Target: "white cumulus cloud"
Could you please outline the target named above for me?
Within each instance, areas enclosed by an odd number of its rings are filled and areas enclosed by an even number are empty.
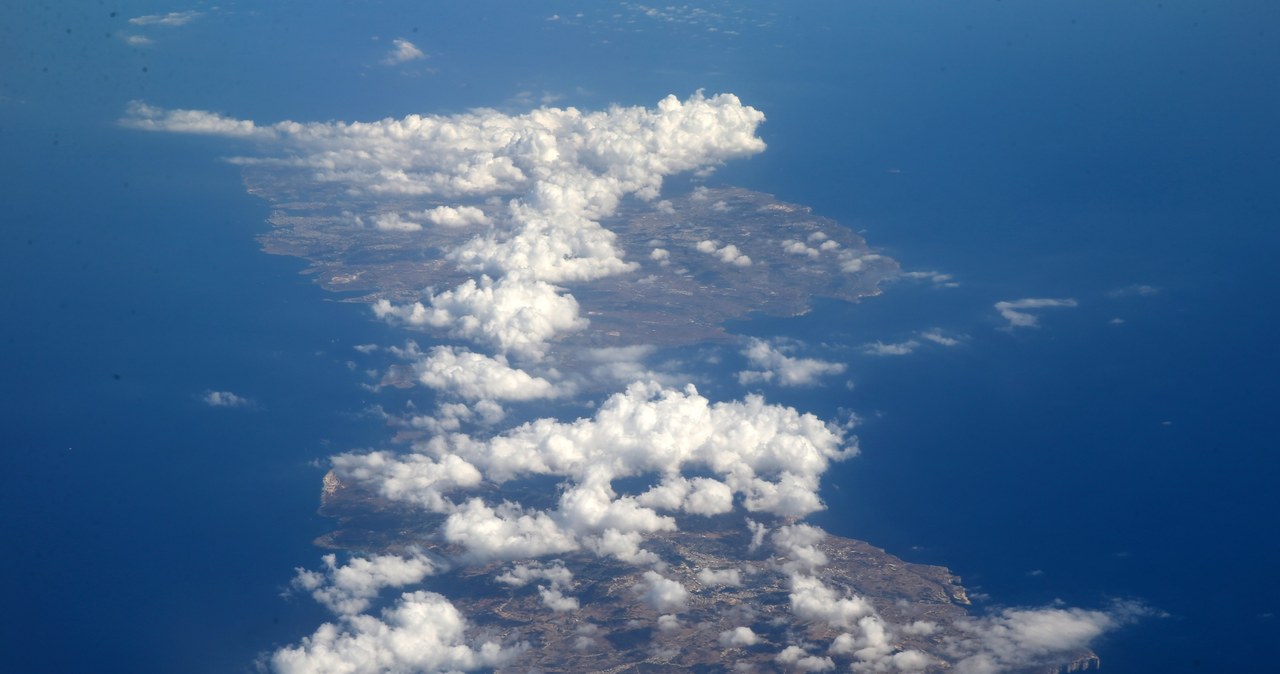
[[[413,366],[419,382],[425,386],[469,400],[530,400],[555,397],[563,393],[546,379],[533,376],[524,370],[511,367],[504,355],[488,356],[457,347],[437,346],[419,357]]]
[[[721,246],[719,242],[711,240],[702,240],[695,247],[698,251],[715,257],[724,263],[732,266],[741,267],[751,266],[752,262],[751,258],[740,251],[736,245],[730,244]]]
[[[818,577],[803,575],[795,575],[791,578],[790,603],[792,613],[802,621],[823,623],[836,627],[847,628],[856,625],[860,618],[874,614],[874,608],[864,598],[857,596],[841,596],[834,590],[827,586]]]
[[[721,631],[719,638],[719,642],[721,646],[726,648],[748,646],[758,643],[758,637],[750,627],[744,626],[740,626],[730,630]]]
[[[416,214],[409,214],[413,217],[419,217],[440,226],[457,228],[478,225],[490,224],[491,220],[482,209],[472,206],[439,206],[432,209],[428,209]]]
[[[697,575],[698,581],[704,585],[714,587],[719,586],[734,587],[738,587],[742,585],[741,573],[737,568],[721,569],[712,569],[704,568],[699,571]]]
[[[643,602],[658,612],[668,614],[677,613],[685,609],[690,594],[678,581],[665,577],[654,571],[646,571],[635,589],[639,594]]]
[[[468,623],[460,612],[444,597],[438,594],[419,591],[402,595],[395,606],[384,611],[380,618],[364,614],[346,617],[340,624],[325,623],[299,645],[278,650],[270,658],[270,667],[279,674],[384,674],[388,672],[452,672],[491,669],[508,663],[528,647],[523,644],[504,646],[494,641],[472,642],[467,639]]]
[[[451,336],[485,344],[501,351],[534,358],[544,355],[550,340],[556,335],[585,329],[587,320],[579,316],[579,305],[571,295],[561,293],[556,287],[544,282],[525,283],[505,279],[495,282],[485,275],[479,281],[469,280],[454,289],[433,296],[425,306],[421,301],[405,306],[396,306],[385,300],[378,301],[373,308],[376,316],[412,325],[439,328]]]
[[[416,46],[411,42],[402,38],[397,38],[392,41],[393,48],[386,56],[382,62],[386,65],[395,65],[426,58],[426,55]]]

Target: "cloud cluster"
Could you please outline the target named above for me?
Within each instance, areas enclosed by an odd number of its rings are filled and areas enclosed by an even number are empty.
[[[517,559],[586,548],[638,563],[652,558],[637,547],[645,534],[674,529],[675,521],[666,512],[713,516],[737,507],[787,517],[803,516],[821,508],[818,481],[830,462],[851,456],[857,449],[845,439],[843,430],[790,408],[767,404],[757,395],[739,401],[712,403],[690,386],[682,390],[638,383],[604,401],[593,417],[568,423],[542,418],[484,440],[459,433],[435,437],[416,445],[414,454],[396,455],[385,452],[338,455],[332,463],[342,479],[360,483],[389,499],[407,502],[447,516],[442,532],[445,539],[466,549],[473,559]],[[475,496],[459,503],[452,497],[486,483],[499,484],[529,476],[554,476],[566,481],[555,508],[534,511],[509,502],[491,506]],[[613,480],[647,475],[661,476],[657,484],[638,494],[617,494]],[[682,474],[690,469],[706,473],[693,477]]]
[[[614,108],[606,112],[583,113],[575,109],[539,109],[516,117],[485,109],[448,117],[415,115],[369,123],[301,123],[285,121],[264,127],[199,110],[162,110],[137,101],[129,105],[122,123],[137,129],[186,133],[199,132],[237,137],[247,134],[236,129],[252,129],[251,135],[274,142],[289,154],[280,158],[240,158],[241,163],[270,163],[314,169],[317,181],[342,183],[361,192],[453,196],[526,194],[518,203],[541,213],[572,213],[599,217],[612,211],[621,195],[635,192],[646,198],[656,197],[664,176],[759,152],[765,145],[753,132],[764,116],[729,94],[707,97],[697,93],[684,102],[670,95],[655,108]]]
[[[899,635],[937,635],[937,625],[924,620],[905,625],[891,625],[868,599],[835,589],[822,580],[821,569],[829,562],[818,546],[826,534],[816,527],[800,524],[777,528],[771,539],[779,555],[779,568],[789,575],[789,601],[792,614],[800,621],[828,626],[841,631],[828,645],[826,656],[810,654],[810,644],[792,642],[775,657],[777,663],[795,671],[824,671],[835,668],[836,660],[847,661],[850,672],[920,672],[938,663],[936,656],[898,646]],[[1107,610],[1088,610],[1056,607],[1007,609],[991,616],[970,618],[959,623],[960,637],[952,634],[942,637],[940,654],[948,658],[954,671],[963,674],[993,674],[1058,664],[1085,649],[1097,636],[1152,612],[1143,605],[1132,602],[1118,602]]]
[[[495,579],[499,582],[517,588],[535,582],[544,581],[538,585],[538,591],[543,604],[555,612],[565,612],[577,610],[580,604],[576,598],[564,595],[564,591],[573,586],[573,573],[561,563],[557,561],[548,565],[536,563],[528,564],[517,564],[510,570]]]
[[[901,637],[938,635],[937,625],[924,620],[896,626],[884,618],[870,600],[830,585],[821,578],[828,559],[821,549],[825,531],[806,524],[787,524],[774,529],[771,540],[778,555],[770,563],[788,576],[788,606],[795,619],[837,633],[824,647],[790,632],[773,657],[776,664],[787,671],[920,672],[936,666],[941,655],[961,674],[991,674],[1059,663],[1083,650],[1099,635],[1151,612],[1140,604],[1119,601],[1106,611],[1068,608],[1012,609],[959,622],[958,629],[935,639],[939,649],[934,655],[901,647]],[[378,617],[363,613],[379,589],[416,584],[439,568],[438,563],[412,550],[408,557],[382,556],[355,559],[339,567],[333,555],[326,556],[324,572],[300,571],[293,583],[339,614],[338,623],[323,625],[298,646],[281,649],[270,658],[274,671],[301,674],[314,672],[465,671],[503,666],[530,647],[525,643],[503,644],[475,635],[457,609],[440,595],[422,591],[406,593]],[[552,515],[506,503],[495,508],[474,497],[460,507],[467,514],[446,537],[474,549],[466,539],[473,535],[488,545],[518,558],[536,557],[576,549],[576,542],[564,537]],[[516,589],[534,585],[543,605],[554,613],[578,611],[579,600],[566,594],[574,585],[573,573],[559,560],[514,563],[493,580]],[[641,572],[630,590],[634,599],[660,615],[655,624],[659,631],[678,629],[694,595],[680,580],[654,568]],[[743,625],[720,631],[716,639],[724,650],[757,646],[762,640],[750,626]],[[711,586],[737,586],[742,582],[739,570],[701,569],[697,582]],[[593,644],[589,628],[577,642],[584,648]],[[472,561],[487,561],[495,556],[487,553]],[[513,551],[509,540],[521,541]]]
[[[121,123],[146,130],[238,136],[251,135],[281,148],[285,157],[241,158],[241,163],[270,163],[311,169],[318,181],[341,183],[361,193],[465,197],[524,194],[513,203],[538,215],[570,214],[596,218],[612,212],[621,196],[633,192],[644,198],[655,198],[665,176],[760,152],[765,145],[753,132],[764,116],[729,94],[706,97],[699,92],[683,102],[670,95],[654,109],[617,107],[604,112],[584,113],[574,109],[543,108],[516,117],[485,109],[452,116],[411,116],[368,123],[300,123],[287,121],[264,126],[199,110],[163,110],[138,102],[131,103]],[[548,222],[542,225],[553,229],[560,223]]]
[[[784,252],[794,255],[802,255],[814,260],[820,258],[823,254],[841,250],[842,246],[837,241],[831,240],[824,232],[814,232],[804,241],[790,239],[784,240],[780,244]],[[844,253],[843,262],[853,259],[852,254]]]
[[[793,614],[802,621],[825,623],[835,627],[849,628],[858,624],[859,619],[874,614],[874,608],[865,599],[856,596],[842,597],[816,577],[796,574],[792,578],[789,598]]]
[[[845,273],[853,274],[862,271],[867,264],[876,262],[885,259],[884,256],[873,253],[863,253],[847,250],[840,250],[837,255],[841,271]]]
[[[703,240],[697,243],[695,247],[697,251],[710,255],[730,266],[741,267],[751,266],[752,262],[751,258],[739,250],[735,244],[720,245],[720,242],[712,240]]]
[[[199,110],[163,110],[135,101],[122,123],[138,129],[253,139],[280,150],[274,157],[237,159],[242,163],[272,164],[310,171],[316,180],[369,196],[396,195],[456,201],[417,212],[386,211],[371,218],[379,230],[410,233],[432,226],[504,225],[447,253],[449,258],[475,278],[405,307],[379,301],[373,308],[379,317],[428,328],[493,348],[492,356],[443,345],[417,357],[413,367],[419,383],[465,400],[526,399],[556,395],[550,382],[510,366],[504,354],[537,361],[555,336],[585,327],[575,299],[556,285],[629,272],[636,266],[623,260],[612,233],[597,224],[628,194],[654,199],[665,176],[763,150],[754,130],[764,117],[729,95],[708,98],[698,94],[683,102],[668,96],[653,110],[619,107],[600,113],[545,109],[514,117],[487,110],[449,117],[414,116],[365,124],[284,122],[266,126]],[[438,436],[410,456],[381,452],[333,457],[333,467],[346,479],[370,485],[384,496],[448,515],[439,534],[474,560],[532,558],[581,548],[639,563],[657,561],[639,548],[643,534],[673,528],[675,522],[633,496],[617,497],[610,480],[647,471],[663,473],[664,504],[691,513],[721,513],[732,507],[735,492],[753,509],[802,514],[818,507],[817,480],[827,461],[845,454],[840,438],[815,419],[750,401],[740,408],[713,407],[691,389],[680,394],[642,385],[616,397],[593,419],[566,425],[545,419],[484,441],[459,434]],[[424,592],[407,593],[379,618],[361,613],[380,588],[418,582],[435,567],[424,558],[380,556],[339,565],[329,556],[325,572],[300,571],[294,583],[342,616],[339,624],[326,624],[299,646],[276,651],[271,664],[278,672],[467,670],[501,665],[513,652],[490,642],[476,646],[465,641],[466,621],[444,597]],[[475,494],[455,502],[453,494],[528,474],[562,475],[571,481],[554,510],[544,511],[509,502],[491,504]],[[542,601],[553,610],[573,610],[577,601],[562,594],[568,583],[556,571],[517,566],[507,579],[543,577]],[[644,599],[665,611],[680,607],[688,594],[678,583],[655,575],[647,578]],[[736,431],[756,436],[742,449],[711,437],[706,422],[737,425],[743,415],[760,416]],[[459,201],[513,195],[497,224],[481,209]],[[393,65],[425,56],[413,44],[399,39],[386,62]],[[723,480],[680,476],[686,462],[720,470]],[[464,415],[443,411],[434,420],[442,427]],[[666,454],[650,455],[653,442],[669,444]],[[630,437],[631,447],[618,448],[619,439]],[[703,427],[690,440],[689,424]]]
[[[791,239],[783,240],[780,245],[783,251],[792,255],[803,256],[815,261],[825,255],[834,256],[842,272],[851,274],[861,272],[866,264],[885,259],[881,255],[873,253],[867,253],[844,249],[840,243],[831,239],[824,232],[813,232],[808,236],[806,241]]]
[[[828,557],[818,548],[818,544],[826,537],[826,533],[818,527],[802,524],[794,524],[776,528],[771,537],[771,543],[784,559],[781,568],[790,575],[811,574],[818,568],[828,563]],[[760,525],[755,525],[761,528],[756,530],[762,540],[767,531]]]
[[[743,352],[751,366],[755,369],[738,372],[738,381],[744,385],[761,382],[772,383],[787,387],[810,386],[815,385],[821,377],[843,373],[846,368],[844,364],[808,358],[799,358],[787,355],[783,350],[785,348],[757,338],[751,338]]]
[[[1027,312],[1028,309],[1037,309],[1055,307],[1077,307],[1077,301],[1072,299],[1026,298],[1018,300],[997,302],[994,306],[1001,316],[1007,320],[1009,329],[1025,327],[1038,327],[1038,319],[1036,315]]]
[[[282,157],[239,158],[242,163],[267,163],[307,169],[321,183],[338,183],[355,192],[469,200],[515,194],[502,217],[505,228],[474,239],[448,254],[461,268],[479,275],[457,288],[433,295],[426,301],[399,308],[380,303],[377,314],[412,324],[448,329],[450,335],[496,348],[536,356],[545,352],[545,343],[557,334],[583,327],[574,299],[552,284],[589,280],[630,271],[636,266],[623,260],[611,233],[596,222],[614,211],[623,195],[657,198],[664,176],[715,165],[731,158],[753,154],[765,147],[754,131],[764,116],[729,94],[708,97],[698,93],[683,101],[669,95],[653,109],[633,107],[594,113],[547,108],[513,116],[486,109],[449,117],[415,115],[369,123],[281,123],[265,126],[204,111],[159,109],[135,101],[121,123],[138,129],[255,138],[281,150]],[[425,214],[442,227],[479,221],[475,207],[458,204]],[[382,227],[407,232],[422,224],[397,212],[376,221]]]

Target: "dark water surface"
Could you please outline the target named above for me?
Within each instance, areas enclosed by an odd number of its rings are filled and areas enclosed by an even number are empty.
[[[378,425],[357,415],[366,404],[345,361],[358,355],[351,345],[386,337],[362,307],[325,301],[325,293],[298,275],[299,262],[262,255],[252,237],[265,226],[266,205],[244,193],[236,168],[213,161],[207,144],[152,137],[107,127],[81,133],[61,131],[59,145],[32,119],[25,138],[11,137],[0,172],[8,197],[4,244],[5,306],[3,364],[6,398],[1,431],[9,464],[0,484],[0,524],[7,550],[0,563],[7,586],[0,668],[6,671],[236,671],[249,666],[257,652],[317,625],[321,616],[307,601],[287,603],[277,596],[296,566],[317,563],[311,539],[328,528],[315,514],[321,471],[308,463],[334,449],[368,443]],[[199,399],[206,390],[232,391],[253,401],[245,408],[210,408]]]

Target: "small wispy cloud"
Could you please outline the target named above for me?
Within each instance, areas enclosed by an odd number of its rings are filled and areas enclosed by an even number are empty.
[[[140,101],[133,101],[128,104],[126,115],[118,121],[123,126],[140,130],[159,131],[235,137],[245,137],[258,136],[266,138],[275,137],[276,131],[271,128],[257,126],[252,121],[231,119],[215,113],[195,110],[164,110],[150,106]]]
[[[171,13],[164,14],[146,15],[136,17],[129,19],[129,24],[140,26],[180,26],[188,24],[203,16],[202,12],[191,10]]]
[[[1160,293],[1160,289],[1154,286],[1143,284],[1133,284],[1131,285],[1122,287],[1111,290],[1106,293],[1107,297],[1114,299],[1130,297],[1143,297],[1156,295]]]
[[[863,354],[873,356],[901,356],[908,355],[927,343],[948,347],[956,346],[962,343],[961,338],[949,336],[940,329],[934,328],[918,332],[915,337],[899,342],[888,343],[879,341],[864,345],[861,350]]]
[[[898,278],[929,283],[937,287],[954,288],[960,285],[951,274],[944,273],[936,271],[911,271],[898,274]]]
[[[772,383],[787,387],[808,386],[816,385],[821,377],[843,373],[846,369],[844,364],[809,358],[800,358],[791,356],[786,353],[794,348],[792,344],[778,345],[752,337],[743,351],[750,365],[757,369],[738,372],[739,382],[744,385],[761,382]]]
[[[863,353],[867,355],[878,356],[901,356],[911,354],[920,344],[919,340],[911,339],[903,342],[889,343],[878,341],[868,344],[863,347]]]
[[[962,342],[959,338],[948,336],[939,329],[935,328],[921,332],[920,337],[925,340],[944,346],[956,346]]]
[[[1009,322],[1008,328],[1033,327],[1038,327],[1038,317],[1024,310],[1059,307],[1073,308],[1079,305],[1075,299],[1033,298],[1025,298],[1017,300],[996,302],[994,306],[1001,316]]]
[[[249,406],[251,402],[249,399],[229,391],[218,391],[208,390],[203,393],[200,398],[205,404],[211,407],[219,407],[236,408]]]
[[[411,42],[402,38],[397,38],[392,41],[393,48],[381,62],[386,65],[396,65],[415,60],[425,59],[427,55]]]
[[[523,90],[512,96],[507,102],[508,105],[525,108],[550,105],[565,98],[564,94],[544,90],[540,93],[529,90]]]

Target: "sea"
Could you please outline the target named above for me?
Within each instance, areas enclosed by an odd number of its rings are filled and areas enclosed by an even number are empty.
[[[382,428],[367,411],[373,402],[346,363],[359,356],[353,345],[390,339],[363,306],[340,303],[299,274],[301,262],[262,254],[253,237],[266,227],[267,205],[246,193],[237,168],[216,161],[209,145],[135,134],[100,122],[85,130],[48,129],[31,119],[21,134],[8,133],[2,180],[9,198],[4,233],[4,442],[8,465],[0,485],[0,520],[7,552],[0,559],[6,590],[0,669],[13,672],[222,672],[247,670],[260,651],[296,638],[325,618],[311,603],[280,598],[296,566],[316,566],[320,552],[310,542],[330,526],[316,514],[323,458],[338,449],[367,446]],[[210,407],[202,399],[210,391],[229,391],[248,401],[241,407]]]
[[[0,476],[1,567],[7,608],[0,617],[0,671],[234,672],[252,670],[255,657],[307,634],[328,616],[305,597],[282,596],[295,567],[318,565],[313,539],[331,526],[315,514],[326,455],[383,444],[388,436],[355,344],[398,344],[405,336],[312,284],[301,261],[262,254],[255,241],[271,211],[221,158],[245,149],[218,139],[147,135],[114,124],[131,98],[258,119],[356,119],[522,105],[521,90],[591,110],[612,102],[649,105],[668,93],[732,91],[767,114],[765,154],[723,167],[713,180],[768,192],[846,224],[911,271],[946,273],[949,282],[897,281],[856,305],[822,300],[801,318],[752,317],[732,325],[740,334],[801,339],[811,355],[847,361],[850,370],[821,388],[767,391],[768,398],[831,418],[856,417],[860,455],[830,470],[818,524],[915,562],[945,565],[963,578],[979,610],[1054,605],[1105,608],[1118,599],[1143,602],[1150,614],[1097,643],[1105,672],[1268,672],[1280,606],[1276,432],[1280,190],[1275,9],[1265,2],[981,3],[816,3],[783,9],[747,2],[769,25],[732,23],[741,40],[619,9],[622,21],[569,2],[516,11],[491,3],[424,10],[401,2],[358,16],[351,8],[202,9],[204,18],[143,48],[122,48],[125,17],[160,9],[131,2],[114,18],[100,5],[4,10],[10,57],[0,89],[0,174],[5,203],[0,262],[5,407],[0,423],[7,468]],[[1025,298],[1073,299],[1077,306],[1038,309],[1039,327],[1009,329],[994,303]],[[412,38],[432,55],[418,70],[381,68],[376,57],[392,35]],[[924,343],[908,356],[869,356],[865,344],[910,341],[931,328],[957,339],[955,346]],[[726,369],[706,391],[725,398],[742,394]],[[206,392],[234,391],[247,405],[210,408]],[[547,26],[585,13],[578,33]]]

